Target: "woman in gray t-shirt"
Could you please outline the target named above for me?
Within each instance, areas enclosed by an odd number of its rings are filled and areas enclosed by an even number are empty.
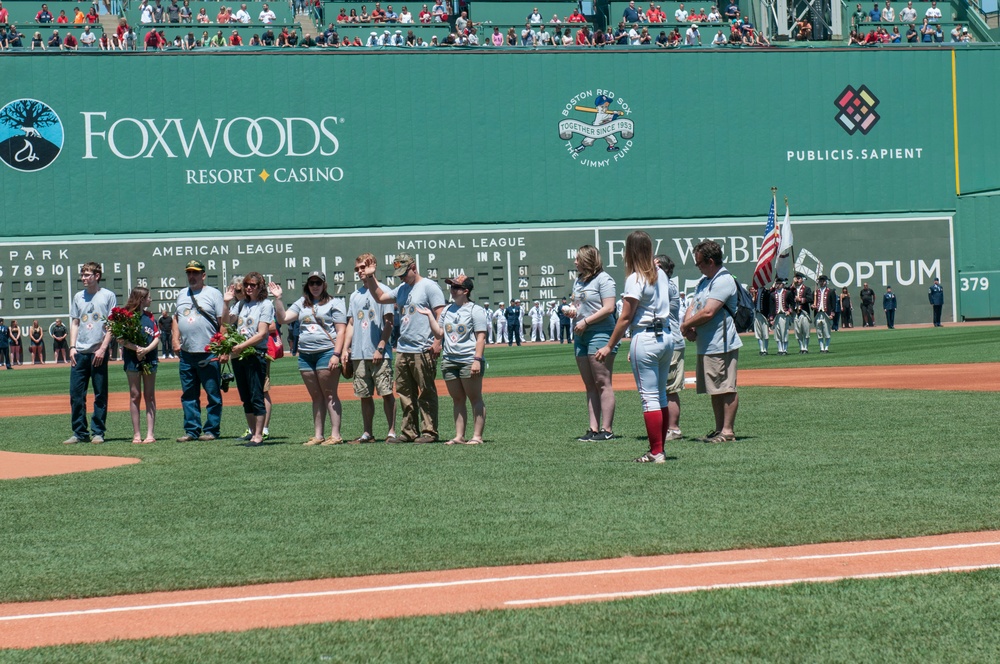
[[[418,307],[417,311],[427,316],[433,335],[442,340],[442,373],[454,406],[456,436],[445,444],[462,444],[473,445],[482,443],[485,420],[485,406],[482,394],[483,373],[485,368],[484,352],[486,340],[487,318],[485,309],[471,301],[473,280],[463,274],[445,281],[451,288],[452,303],[443,310],[439,320],[435,320],[431,309]],[[468,414],[466,407],[466,399],[471,403],[473,411],[473,438],[465,439]]]
[[[603,360],[596,360],[595,353],[608,342],[615,325],[614,317],[616,292],[615,280],[604,271],[599,251],[591,245],[584,245],[578,249],[575,261],[578,277],[573,286],[572,303],[565,309],[565,313],[574,319],[574,346],[577,364],[586,389],[589,420],[589,429],[577,440],[586,441],[604,441],[613,439],[613,423],[616,403],[612,383],[612,373],[617,347]]]
[[[315,271],[309,274],[303,287],[303,295],[286,310],[281,301],[283,290],[276,284],[272,283],[269,288],[274,300],[278,322],[289,323],[297,320],[301,323],[300,328],[298,362],[300,373],[312,400],[314,423],[314,435],[304,445],[332,445],[342,442],[341,433],[342,405],[337,392],[341,373],[341,356],[344,346],[346,323],[346,313],[342,299],[330,297],[324,272]],[[324,439],[325,425],[328,414],[331,422],[331,436]]]
[[[231,358],[235,379],[251,435],[248,446],[257,446],[263,442],[263,432],[266,410],[263,387],[266,375],[267,352],[267,337],[270,324],[274,322],[274,307],[267,299],[266,283],[260,272],[250,272],[243,279],[243,298],[237,302],[234,285],[227,289],[224,300],[229,307],[229,315],[226,321],[245,337],[244,341],[233,347]],[[240,354],[247,348],[256,348],[256,353],[246,359],[240,359]]]

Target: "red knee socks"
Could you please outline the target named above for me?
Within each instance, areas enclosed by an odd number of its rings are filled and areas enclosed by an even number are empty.
[[[663,410],[656,410],[643,413],[646,428],[649,440],[651,454],[662,454],[664,441],[663,427],[665,422]]]

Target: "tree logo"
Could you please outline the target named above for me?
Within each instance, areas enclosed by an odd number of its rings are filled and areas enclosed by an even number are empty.
[[[64,130],[60,119],[53,109],[44,103],[33,99],[19,99],[9,103],[0,110],[0,160],[15,170],[26,172],[39,171],[51,164],[58,156],[62,148],[64,139]]]

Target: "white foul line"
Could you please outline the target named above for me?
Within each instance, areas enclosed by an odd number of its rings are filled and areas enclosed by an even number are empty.
[[[875,573],[821,577],[809,577],[723,584],[713,584],[698,586],[679,587],[582,595],[505,601],[505,605],[515,606],[576,601],[623,598],[666,594],[674,594],[708,590],[782,586],[800,583],[833,582],[851,579],[863,579],[886,578],[933,574],[945,572],[964,572],[1000,568],[1000,564],[983,564],[985,565],[931,568]]]
[[[975,543],[826,554],[818,554],[771,558],[755,558],[739,560],[666,565],[499,577],[367,587],[348,589],[186,601],[180,602],[89,609],[33,614],[0,616],[0,623],[19,620],[53,618],[194,607],[253,602],[312,598],[439,588],[522,581],[678,570],[808,560],[857,557],[1000,546],[1000,542],[980,542]],[[636,594],[659,594],[665,592],[685,592],[684,588],[650,591],[636,591]],[[687,590],[735,587],[745,587],[740,584],[696,587]],[[579,597],[628,597],[629,593]],[[543,600],[518,600],[524,602],[543,602],[560,600],[551,598]],[[959,570],[963,568],[941,568],[935,571]],[[989,565],[970,569],[983,569],[1000,565]],[[784,582],[793,583],[809,579]],[[844,578],[867,578],[862,576]]]

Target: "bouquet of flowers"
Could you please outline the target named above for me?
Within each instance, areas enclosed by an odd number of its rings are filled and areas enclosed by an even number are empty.
[[[246,341],[246,337],[237,330],[234,326],[225,324],[221,330],[211,337],[209,344],[205,346],[205,351],[218,355],[231,355],[234,347],[242,342]],[[221,389],[227,392],[230,384],[235,378],[227,360],[221,365],[222,377]],[[239,354],[239,359],[248,359],[257,355],[259,351],[253,347],[246,347]]]
[[[122,341],[131,343],[144,348],[147,344],[141,321],[141,312],[137,311],[133,312],[121,307],[114,307],[108,318],[108,326],[113,336]],[[139,367],[141,372],[147,375],[151,374],[151,364],[145,360],[139,360]]]

